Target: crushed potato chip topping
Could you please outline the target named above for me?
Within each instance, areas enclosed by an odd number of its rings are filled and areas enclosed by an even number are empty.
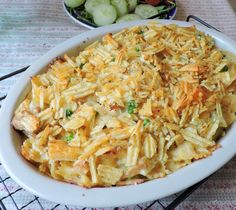
[[[40,171],[57,179],[87,187],[137,184],[149,180],[163,177],[194,161],[211,155],[213,151],[219,147],[216,141],[236,119],[236,61],[234,56],[217,48],[212,37],[199,31],[194,27],[179,27],[175,25],[161,26],[154,23],[147,26],[136,26],[122,31],[116,34],[107,34],[100,40],[95,42],[79,53],[76,57],[65,55],[51,63],[46,72],[32,77],[31,81],[32,87],[31,91],[15,112],[12,123],[15,128],[25,133],[27,137],[22,146],[21,153],[28,160],[36,165]]]

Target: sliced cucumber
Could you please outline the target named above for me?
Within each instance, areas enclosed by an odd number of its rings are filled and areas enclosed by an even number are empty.
[[[128,5],[126,1],[127,0],[111,0],[111,4],[116,8],[117,12],[117,13],[119,17],[124,15],[128,13]]]
[[[128,4],[129,12],[130,12],[134,11],[137,5],[138,1],[139,0],[126,0]]]
[[[118,23],[131,21],[143,19],[138,15],[136,14],[127,14],[117,19],[116,22]]]
[[[143,18],[145,19],[153,16],[157,14],[158,14],[158,13],[157,9],[153,6],[146,4],[142,4],[138,5],[135,9],[135,14],[137,14]]]
[[[100,5],[101,4],[110,4],[110,0],[86,0],[86,2],[84,6],[85,6],[86,11],[90,13],[91,14],[92,14],[96,6]]]
[[[117,16],[117,12],[114,6],[107,4],[100,4],[94,8],[93,17],[95,24],[98,24],[96,25],[101,26],[111,24],[116,20]]]
[[[86,1],[84,0],[64,0],[64,1],[66,5],[67,6],[73,8],[75,8],[81,5]]]

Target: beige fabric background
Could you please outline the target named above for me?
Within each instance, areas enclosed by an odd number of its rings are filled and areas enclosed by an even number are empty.
[[[187,15],[191,14],[197,16],[217,28],[224,33],[228,35],[232,38],[236,40],[236,0],[177,0],[178,5],[178,9],[177,14],[175,19],[181,20],[185,20]]]

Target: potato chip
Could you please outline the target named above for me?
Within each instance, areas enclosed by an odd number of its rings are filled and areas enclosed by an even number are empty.
[[[122,169],[120,169],[106,165],[99,164],[97,169],[98,171],[98,176],[101,181],[106,185],[115,185],[120,179],[123,173]]]
[[[98,181],[96,167],[96,160],[94,156],[90,156],[89,161],[90,175],[91,173],[92,182],[96,184]]]
[[[147,158],[151,158],[156,154],[157,150],[157,143],[155,139],[153,138],[151,134],[149,134],[144,138],[144,142],[143,146],[145,155]]]
[[[49,141],[48,146],[48,155],[51,160],[58,161],[73,161],[77,160],[77,159],[82,152],[80,148],[78,147],[73,147],[68,145],[65,141],[61,140],[55,140],[57,139]]]

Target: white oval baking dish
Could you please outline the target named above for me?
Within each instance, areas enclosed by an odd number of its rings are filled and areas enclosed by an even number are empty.
[[[0,159],[10,176],[20,185],[27,190],[40,197],[56,202],[60,203],[91,207],[107,207],[124,206],[143,202],[161,198],[182,190],[194,184],[208,176],[220,168],[236,154],[236,145],[235,141],[236,131],[236,124],[232,125],[225,136],[220,141],[222,147],[218,149],[208,158],[197,161],[190,165],[185,167],[166,177],[137,185],[105,188],[97,188],[87,189],[77,186],[57,181],[50,178],[39,173],[34,166],[27,162],[20,154],[21,136],[11,127],[11,120],[15,108],[24,98],[30,87],[29,82],[31,76],[37,74],[41,71],[56,57],[66,53],[71,54],[78,53],[83,47],[107,33],[113,33],[130,26],[148,24],[148,20],[117,24],[98,28],[79,35],[68,40],[51,50],[35,62],[21,77],[10,91],[1,109],[0,118],[1,123],[0,130],[1,143],[0,150]],[[198,29],[212,36],[220,48],[224,49],[236,54],[236,42],[219,32],[197,25]],[[161,20],[157,20],[161,24],[176,24],[180,26],[191,26],[191,23],[177,21]]]

